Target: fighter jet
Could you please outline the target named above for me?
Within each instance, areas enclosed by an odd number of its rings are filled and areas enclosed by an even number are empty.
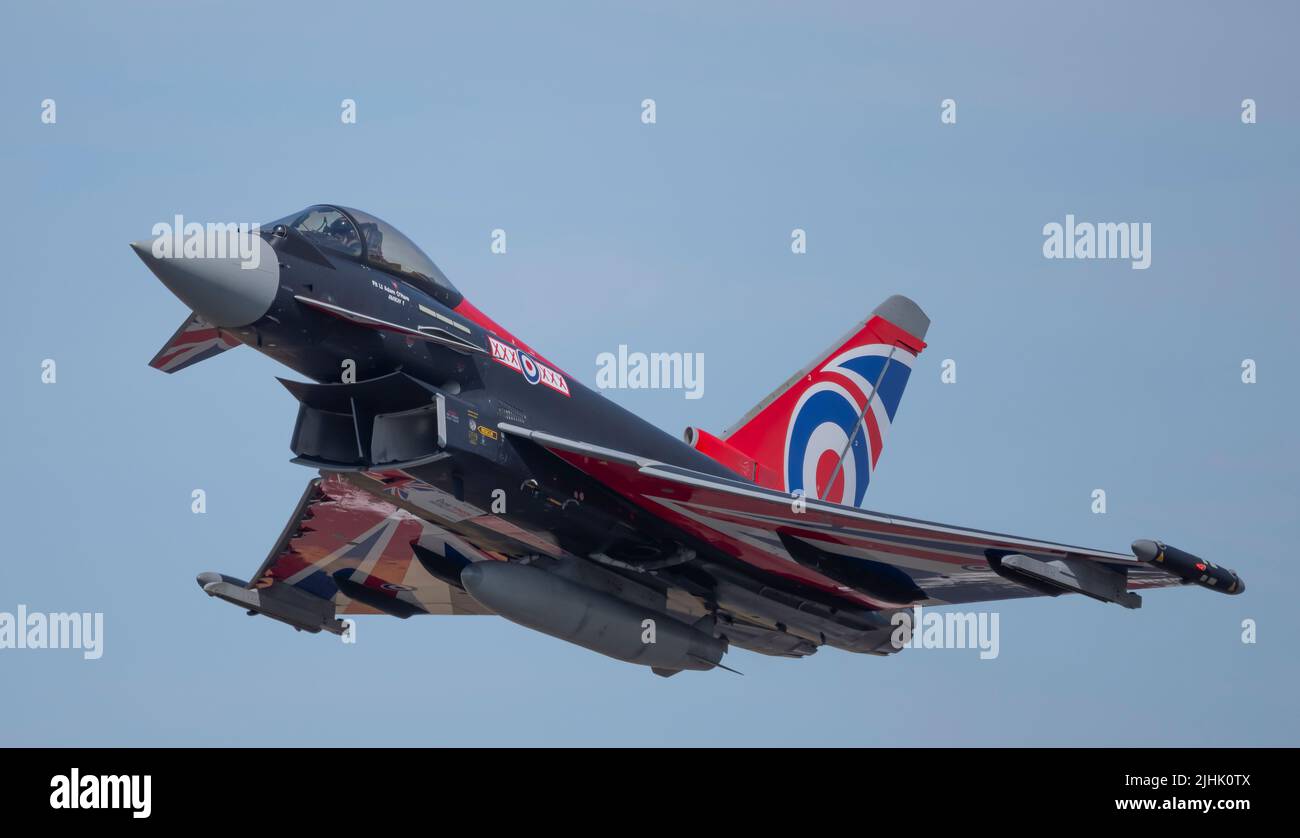
[[[719,667],[730,646],[772,656],[805,657],[824,647],[884,656],[900,650],[897,614],[914,608],[1069,594],[1136,609],[1144,589],[1190,584],[1233,595],[1245,589],[1236,573],[1154,540],[1135,540],[1130,554],[1088,549],[870,511],[864,500],[931,322],[919,305],[893,295],[720,435],[692,427],[677,439],[595,392],[475,307],[414,242],[376,216],[339,205],[315,205],[258,229],[246,257],[200,257],[147,240],[131,245],[147,266],[193,312],[151,363],[169,374],[244,344],[275,359],[306,380],[280,380],[299,408],[289,445],[295,463],[317,470],[251,582],[214,572],[198,575],[203,592],[306,632],[345,633],[348,615],[494,615],[662,675]]]

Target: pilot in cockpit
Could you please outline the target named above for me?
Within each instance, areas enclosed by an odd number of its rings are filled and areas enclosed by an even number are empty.
[[[345,251],[350,252],[359,251],[360,240],[353,225],[346,217],[339,215],[328,227],[325,232],[329,237],[342,246]]]
[[[359,222],[360,236],[364,239],[368,253],[373,254],[377,256],[383,253],[383,233],[377,223]]]

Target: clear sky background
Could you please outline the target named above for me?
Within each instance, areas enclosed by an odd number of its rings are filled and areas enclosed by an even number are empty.
[[[0,650],[0,744],[862,744],[1297,745],[1298,638],[1297,273],[1297,7],[1290,3],[655,4],[640,10],[604,4],[444,4],[207,2],[190,4],[14,4],[0,32],[0,226],[8,235],[0,356],[4,481],[0,489],[0,610],[104,611],[105,654],[95,662],[74,651]],[[579,379],[594,384],[597,355],[625,343],[635,350],[704,352],[705,398],[692,402],[672,390],[608,394],[674,434],[690,423],[719,432],[892,292],[914,297],[934,322],[867,500],[872,509],[1122,551],[1134,537],[1159,538],[1239,570],[1249,590],[1235,599],[1195,588],[1151,592],[1138,612],[1073,596],[1001,605],[1001,657],[982,662],[972,650],[908,651],[884,660],[826,649],[799,662],[736,651],[726,661],[746,675],[686,673],[668,680],[494,618],[362,619],[356,646],[297,632],[204,596],[193,580],[204,569],[246,577],[258,567],[312,473],[288,462],[295,403],[273,378],[290,372],[245,348],[168,377],[145,364],[187,314],[126,246],[163,220],[266,221],[319,201],[369,209],[418,241],[471,300]],[[1044,260],[1042,226],[1070,212],[1082,220],[1151,222],[1153,264]],[[940,100],[956,99],[958,124],[940,124]],[[358,124],[340,124],[341,99],[357,100]],[[507,230],[508,254],[489,252],[491,229]],[[1258,124],[1241,124],[1241,99],[1258,101]],[[207,491],[208,514],[190,514],[192,489]],[[58,384],[40,383],[43,358],[57,360]],[[57,124],[40,124],[42,99],[57,100]],[[794,227],[807,229],[808,253],[790,253]],[[942,359],[957,361],[958,383],[940,383]],[[639,121],[644,98],[657,100],[657,125]],[[1244,358],[1258,362],[1258,384],[1240,382]],[[1091,514],[1093,489],[1107,490],[1107,514]],[[1258,643],[1241,643],[1242,620],[1257,620]]]

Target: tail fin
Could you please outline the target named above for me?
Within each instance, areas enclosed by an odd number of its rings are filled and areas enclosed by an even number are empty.
[[[867,320],[761,402],[722,437],[729,446],[755,460],[754,480],[763,485],[847,505],[861,506],[915,360],[923,348],[930,320],[914,301],[895,294],[881,303]]]

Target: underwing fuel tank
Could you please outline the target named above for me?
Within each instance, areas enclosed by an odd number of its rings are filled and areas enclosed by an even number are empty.
[[[709,670],[718,665],[727,649],[726,641],[707,634],[661,612],[650,610],[534,567],[501,561],[480,561],[466,566],[459,575],[463,587],[475,600],[510,621],[622,661],[651,667],[662,673],[681,670]]]
[[[1206,588],[1229,594],[1241,594],[1245,589],[1244,584],[1235,572],[1227,568],[1221,567],[1174,547],[1150,540],[1139,540],[1132,543],[1132,550],[1138,559],[1180,577],[1186,582],[1200,585]]]

